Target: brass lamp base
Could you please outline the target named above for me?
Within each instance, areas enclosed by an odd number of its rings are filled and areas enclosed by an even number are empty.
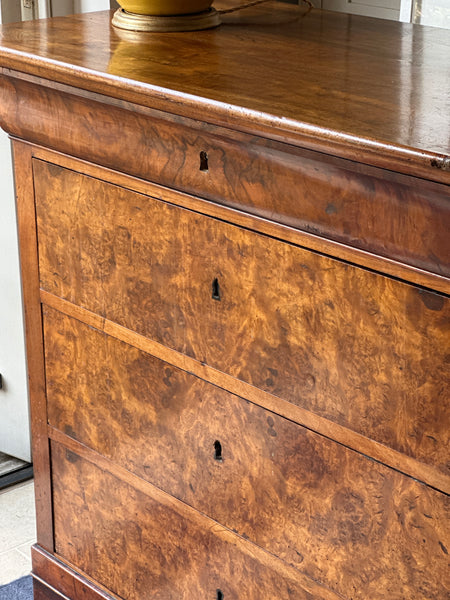
[[[119,8],[114,14],[112,21],[113,26],[120,28],[133,31],[150,32],[171,32],[192,31],[212,28],[221,24],[220,17],[217,11],[213,8],[198,13],[181,15],[147,15],[131,13]]]

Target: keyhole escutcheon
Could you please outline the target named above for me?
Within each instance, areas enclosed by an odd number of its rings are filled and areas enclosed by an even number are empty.
[[[214,278],[213,282],[212,283],[212,299],[219,301],[221,300],[219,282],[217,278]]]
[[[208,156],[206,151],[201,151],[200,154],[200,171],[204,171],[202,172],[208,171],[209,168],[208,163]]]
[[[217,593],[216,600],[223,600],[224,598],[223,592],[219,589],[216,590]]]
[[[222,455],[222,446],[221,444],[217,439],[214,443],[214,459],[218,461],[222,461],[223,460]]]

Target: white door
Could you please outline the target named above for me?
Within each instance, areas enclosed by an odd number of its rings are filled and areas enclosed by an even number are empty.
[[[16,219],[10,145],[7,135],[0,129],[0,372],[2,385],[0,389],[0,451],[30,463],[31,461],[29,413],[21,290]],[[0,0],[0,23],[4,23],[49,16],[58,16],[71,13],[109,9],[110,0]],[[111,0],[111,5],[116,7],[115,0]]]

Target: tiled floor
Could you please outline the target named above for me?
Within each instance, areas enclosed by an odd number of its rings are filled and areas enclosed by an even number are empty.
[[[0,490],[0,586],[29,573],[31,568],[30,547],[35,543],[36,533],[35,528],[34,485],[33,480]]]

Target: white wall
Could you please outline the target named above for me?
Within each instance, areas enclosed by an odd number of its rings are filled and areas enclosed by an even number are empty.
[[[3,381],[3,388],[0,392],[0,450],[29,462],[31,458],[29,432],[29,415],[25,357],[21,294],[15,208],[12,175],[10,147],[6,134],[0,131],[0,304],[0,370]]]
[[[312,0],[313,5],[317,8],[355,14],[402,21],[450,29],[450,0]]]
[[[86,12],[90,12],[103,10],[109,7],[109,0],[74,0],[74,12],[79,13]]]
[[[423,25],[428,25],[450,29],[450,0],[415,0],[413,3],[412,16],[413,22]]]
[[[116,5],[115,1],[105,0],[40,0],[41,2],[46,1],[50,7],[50,12],[52,16],[63,16],[67,14],[89,12],[105,10],[111,7],[115,7]]]
[[[399,20],[400,10],[400,0],[321,0],[321,8],[328,10],[332,10],[354,14],[395,20]]]
[[[0,23],[12,22],[20,20],[21,10],[20,3],[16,0],[0,0]]]

